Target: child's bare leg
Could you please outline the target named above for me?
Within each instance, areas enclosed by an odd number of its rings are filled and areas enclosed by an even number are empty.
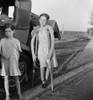
[[[45,77],[47,81],[50,73],[50,71],[51,65],[50,60],[47,60],[47,65],[46,74]]]
[[[49,75],[50,71],[49,67],[47,67],[46,72],[45,79],[48,80]]]
[[[19,81],[19,77],[17,76],[15,76],[16,85],[19,97],[19,99],[23,98],[21,91],[20,82]]]
[[[44,81],[45,80],[44,75],[44,69],[46,68],[43,67],[41,68],[40,69],[41,81]]]
[[[9,95],[9,85],[8,76],[5,76],[4,79],[4,84],[6,95],[6,100],[10,100]]]

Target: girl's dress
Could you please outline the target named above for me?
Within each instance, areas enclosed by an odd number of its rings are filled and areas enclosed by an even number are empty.
[[[47,30],[45,26],[43,29],[39,29],[38,38],[39,42],[38,49],[38,58],[40,62],[40,67],[46,67],[47,65],[47,63],[46,58],[49,52],[50,46],[50,40],[49,35],[49,31],[48,28]],[[52,66],[55,67],[58,65],[57,62],[55,54],[55,53],[54,51],[51,61]]]
[[[1,72],[1,76],[8,76],[6,75],[12,76],[16,76],[21,75],[21,73],[19,69],[19,63],[18,65],[19,61],[19,51],[21,51],[20,42],[20,41],[14,38],[9,39],[7,38],[3,38],[0,42],[0,52],[2,56],[1,57],[1,66],[2,64]]]

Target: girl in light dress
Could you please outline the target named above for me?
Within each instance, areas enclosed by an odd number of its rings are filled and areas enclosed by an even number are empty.
[[[0,43],[0,47],[1,61],[2,68],[1,69],[1,76],[5,77],[4,78],[4,86],[5,88],[6,96],[5,100],[10,100],[9,87],[9,76],[13,76],[15,77],[15,81],[19,97],[20,100],[24,98],[23,97],[21,91],[19,79],[19,77],[21,74],[20,70],[19,69],[19,62],[18,64],[19,60],[19,53],[22,51],[20,45],[20,41],[17,39],[13,37],[14,31],[15,33],[15,28],[12,24],[8,23],[7,24],[6,23],[4,27],[5,31],[5,38],[1,39]]]
[[[35,27],[33,31],[31,33],[32,37],[31,44],[32,55],[33,61],[36,61],[36,56],[38,57],[40,64],[40,72],[42,84],[42,87],[45,88],[48,84],[49,71],[49,67],[47,62],[49,59],[50,63],[50,66],[55,67],[57,66],[57,62],[55,54],[54,45],[54,32],[53,28],[49,25],[47,23],[49,19],[50,18],[48,14],[44,13],[42,13],[39,17],[40,26]],[[37,43],[36,44],[36,45],[33,44]],[[34,49],[35,47],[35,51]],[[45,69],[46,67],[46,71]]]

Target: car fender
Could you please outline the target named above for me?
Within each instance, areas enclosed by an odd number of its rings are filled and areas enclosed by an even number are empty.
[[[22,43],[21,42],[21,46],[22,50],[29,51],[27,52],[31,53],[30,49],[31,48],[26,45]]]

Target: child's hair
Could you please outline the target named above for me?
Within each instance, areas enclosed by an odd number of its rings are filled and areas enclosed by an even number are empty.
[[[46,13],[42,13],[41,15],[40,13],[39,19],[43,16],[45,16],[48,21],[50,18],[50,16]]]
[[[11,30],[15,30],[15,26],[14,25],[10,23],[6,23],[4,26],[4,30],[7,28],[11,28]]]

